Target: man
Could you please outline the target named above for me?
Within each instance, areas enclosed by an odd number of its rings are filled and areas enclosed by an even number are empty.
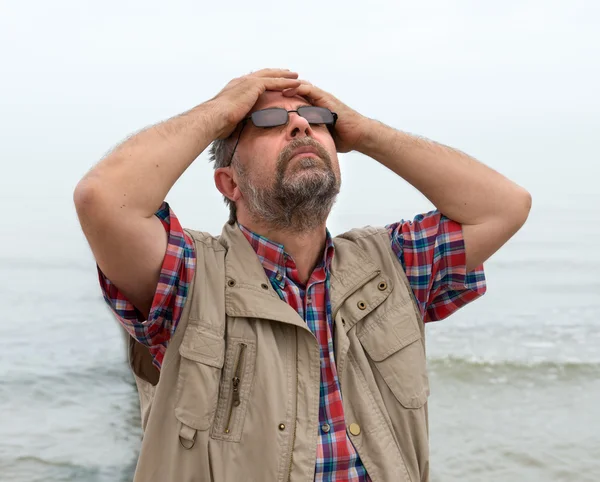
[[[139,388],[145,432],[136,474],[136,481],[234,481],[238,480],[425,481],[429,476],[427,417],[428,382],[425,367],[424,322],[440,320],[485,292],[482,263],[503,245],[525,222],[532,202],[528,192],[464,153],[393,129],[360,114],[288,70],[267,69],[231,81],[217,96],[181,115],[132,136],[92,169],[76,187],[75,201],[81,224],[96,258],[106,300],[131,336],[130,361]],[[380,228],[358,229],[332,239],[326,228],[327,217],[341,186],[337,153],[356,150],[374,159],[419,189],[438,210]],[[164,198],[177,179],[211,143],[216,185],[230,207],[230,219],[219,237],[182,228]]]

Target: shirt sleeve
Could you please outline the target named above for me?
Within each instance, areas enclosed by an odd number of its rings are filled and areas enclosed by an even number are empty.
[[[466,272],[466,252],[461,224],[449,219],[436,210],[425,214],[417,215],[413,221],[402,221],[386,226],[390,236],[392,248],[403,267],[413,292],[424,322],[441,320],[449,316],[460,308],[483,295],[486,290],[486,283],[482,264],[469,273]]]
[[[111,281],[98,269],[100,283],[104,298],[118,320],[129,334],[139,342],[149,347],[155,365],[160,369],[168,343],[177,326],[187,297],[189,286],[195,272],[196,260],[193,241],[183,230],[177,218],[166,201],[155,214],[161,221],[168,235],[168,243],[159,278],[149,314],[148,319],[144,320],[143,315],[134,307]]]

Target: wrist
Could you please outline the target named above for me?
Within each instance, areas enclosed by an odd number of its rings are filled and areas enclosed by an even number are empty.
[[[198,126],[202,129],[205,136],[210,138],[210,143],[214,140],[226,137],[228,124],[227,120],[226,111],[213,99],[212,99],[197,106],[190,111],[194,116],[198,122]]]
[[[355,150],[369,157],[375,158],[377,148],[381,145],[382,133],[386,126],[378,121],[366,117],[361,130],[362,134],[360,140]]]

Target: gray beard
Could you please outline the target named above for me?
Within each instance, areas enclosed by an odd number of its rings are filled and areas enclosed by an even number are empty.
[[[334,204],[340,189],[340,185],[331,167],[330,159],[320,161],[308,157],[300,160],[295,168],[296,171],[307,169],[313,171],[307,177],[300,173],[301,178],[297,178],[295,172],[292,179],[286,178],[285,173],[285,165],[280,163],[274,185],[268,188],[258,187],[250,181],[244,172],[240,172],[240,189],[245,197],[251,215],[256,222],[266,225],[273,229],[297,233],[317,228],[325,222]],[[316,163],[321,164],[325,161],[325,166],[314,167]]]

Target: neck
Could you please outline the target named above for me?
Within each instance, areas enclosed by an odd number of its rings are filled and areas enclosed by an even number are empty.
[[[277,229],[256,221],[249,217],[243,219],[239,219],[240,224],[254,232],[274,242],[282,245],[287,254],[291,255],[297,267],[300,282],[307,283],[314,268],[322,259],[325,247],[326,239],[326,224],[324,222],[312,228],[302,231]]]

